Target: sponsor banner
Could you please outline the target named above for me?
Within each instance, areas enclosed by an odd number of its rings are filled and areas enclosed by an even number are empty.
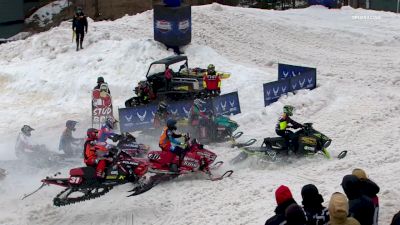
[[[304,72],[302,75],[290,78],[290,85],[291,91],[294,91],[302,89],[314,89],[316,86],[316,74],[312,71],[306,71],[308,72]]]
[[[212,104],[213,110],[216,116],[223,115],[235,115],[241,113],[240,104],[238,94],[238,92],[234,92],[222,95],[221,95],[212,99]]]
[[[294,77],[299,76],[305,73],[310,73],[310,71],[316,75],[316,69],[314,68],[298,66],[291,65],[285,64],[278,64],[278,80],[280,80]]]
[[[148,129],[153,127],[155,113],[157,109],[158,105],[156,104],[151,104],[129,108],[119,108],[119,119],[121,132],[129,132],[141,130]],[[241,113],[240,104],[237,91],[219,96],[206,100],[205,99],[206,103],[202,111],[206,112],[209,110],[213,110],[216,115],[233,115]],[[167,110],[169,111],[171,117],[176,119],[189,118],[190,110],[193,104],[193,100],[188,100],[184,101],[169,102]]]
[[[285,94],[290,91],[291,91],[290,83],[290,79],[286,79],[284,80],[276,81],[263,84],[264,94],[264,104],[265,106],[269,105],[274,102],[278,100],[280,96]]]
[[[339,1],[335,0],[308,0],[308,4],[311,5],[322,5],[330,8],[334,8],[338,6],[337,2]]]
[[[100,89],[96,89],[92,91],[92,124],[96,124],[98,125],[103,124],[107,117],[113,117],[112,99],[110,94],[105,91],[100,91]]]
[[[120,108],[119,111],[119,116],[120,128],[121,132],[129,132],[136,131],[148,128],[150,128],[153,126],[154,118],[155,113],[157,109],[157,105],[156,104],[153,104],[149,105],[139,106],[132,108]]]

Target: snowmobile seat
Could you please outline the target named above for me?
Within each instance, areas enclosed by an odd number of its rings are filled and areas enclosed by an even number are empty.
[[[78,168],[75,168],[70,170],[70,176],[80,176],[86,178],[92,178],[96,176],[96,172],[94,167],[82,167]]]

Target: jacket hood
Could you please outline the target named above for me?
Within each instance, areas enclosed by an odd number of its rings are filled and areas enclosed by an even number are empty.
[[[309,184],[302,187],[301,194],[303,199],[302,203],[305,209],[314,209],[319,210],[323,209],[322,203],[324,202],[323,198],[321,194],[320,195],[316,186],[312,184]]]
[[[346,197],[344,194],[336,192],[337,193],[332,194],[329,204],[328,208],[330,216],[330,220],[332,224],[344,224],[347,219],[349,208],[348,202]]]
[[[359,179],[359,178],[354,175],[347,175],[343,177],[342,184],[341,184],[343,189],[349,200],[352,200],[357,198],[361,196],[361,183]]]

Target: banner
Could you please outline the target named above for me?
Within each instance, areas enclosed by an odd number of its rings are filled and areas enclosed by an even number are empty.
[[[281,80],[267,83],[263,84],[264,96],[264,104],[265,106],[269,105],[274,102],[278,100],[280,96],[286,94],[286,93],[291,91],[290,80],[291,79],[283,79],[285,80]]]
[[[213,110],[216,116],[223,115],[235,115],[241,113],[240,103],[239,101],[238,92],[234,92],[226,94],[225,94],[212,99],[212,104]]]
[[[120,108],[119,111],[119,116],[120,128],[121,132],[129,132],[141,130],[147,128],[149,128],[153,126],[154,118],[155,113],[157,109],[157,105],[155,104],[151,104],[153,105],[147,105],[139,106],[132,108]]]
[[[307,72],[316,74],[316,69],[314,68],[298,66],[285,64],[278,64],[278,80],[280,80],[294,77],[299,76]]]
[[[113,113],[112,100],[111,95],[105,91],[100,91],[100,89],[96,89],[92,91],[92,125],[96,124],[100,126],[108,117],[113,117]]]
[[[303,75],[293,77],[289,79],[290,83],[291,91],[294,91],[302,89],[314,89],[316,86],[316,74],[312,71],[308,71],[302,74]]]
[[[129,108],[119,108],[119,119],[121,132],[129,132],[153,128],[154,118],[158,105],[156,104],[151,104]],[[214,98],[205,100],[206,103],[202,110],[204,113],[210,109],[212,109],[216,116],[221,115],[233,115],[241,113],[240,104],[237,92],[233,92],[215,97]],[[193,104],[193,100],[187,100],[183,101],[177,101],[168,103],[167,109],[170,114],[172,118],[178,119],[185,118],[189,118],[190,110]]]

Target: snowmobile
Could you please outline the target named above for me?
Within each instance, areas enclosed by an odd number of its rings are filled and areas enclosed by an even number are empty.
[[[192,72],[188,67],[188,60],[187,56],[171,56],[151,63],[146,75],[146,81],[140,81],[134,91],[135,91],[136,96],[129,99],[125,102],[125,107],[133,107],[163,100],[170,100],[175,101],[199,98],[203,98],[207,96],[207,93],[202,84],[203,80],[202,74]],[[170,86],[167,88],[167,82],[164,74],[165,70],[174,64],[181,64],[180,68],[178,72],[173,72]],[[156,70],[158,72],[152,72]]]
[[[168,151],[150,151],[147,156],[149,164],[149,173],[155,173],[155,175],[151,177],[149,182],[142,186],[138,186],[131,191],[135,192],[131,196],[137,195],[146,191],[163,181],[172,179],[184,174],[188,174],[194,172],[204,172],[209,178],[209,180],[216,181],[231,176],[234,170],[229,170],[219,176],[214,176],[211,172],[211,170],[218,168],[223,164],[223,161],[214,162],[217,156],[216,154],[206,149],[195,139],[191,140],[188,134],[184,138],[186,145],[186,151],[181,162],[181,166],[177,168],[179,161],[179,156],[176,155]]]
[[[17,154],[17,158],[20,160],[24,161],[27,165],[38,168],[47,168],[68,165],[69,161],[65,159],[65,155],[63,154],[59,154],[55,152],[51,151],[44,145],[36,145],[35,147],[34,145],[32,152],[26,153],[21,153]]]
[[[0,168],[0,181],[4,179],[6,177],[7,173],[8,172],[4,169]]]
[[[144,176],[148,170],[148,164],[145,159],[135,158],[128,153],[116,147],[114,147],[109,150],[113,160],[106,170],[105,173],[106,175],[104,179],[100,179],[96,177],[96,172],[94,167],[84,167],[74,168],[70,170],[70,178],[47,177],[41,181],[43,185],[30,194],[24,196],[23,199],[35,193],[43,187],[47,185],[57,185],[66,188],[53,199],[53,204],[56,206],[63,206],[99,197],[107,193],[115,186],[127,183],[139,184],[146,181]],[[59,175],[61,173],[56,173],[55,176]]]
[[[242,152],[230,161],[234,164],[238,163],[248,158],[249,156],[254,155],[258,156],[265,160],[270,161],[278,161],[282,158],[289,156],[291,152],[295,152],[295,155],[300,157],[305,156],[312,156],[318,154],[322,154],[326,159],[331,159],[331,155],[327,149],[330,145],[332,140],[325,135],[320,132],[316,130],[312,127],[312,123],[305,123],[302,128],[295,133],[297,138],[289,142],[290,146],[287,146],[284,137],[269,137],[264,139],[260,147],[251,147],[247,146],[241,147],[239,146]],[[338,156],[339,160],[345,157],[348,151],[342,151]],[[298,149],[294,149],[296,145]],[[297,145],[294,143],[292,142],[297,142]]]
[[[117,147],[130,155],[129,156],[142,158],[146,156],[146,155],[149,150],[149,146],[144,144],[137,143],[135,137],[129,133],[125,132],[123,133],[117,137],[113,138],[118,141],[117,146]]]

